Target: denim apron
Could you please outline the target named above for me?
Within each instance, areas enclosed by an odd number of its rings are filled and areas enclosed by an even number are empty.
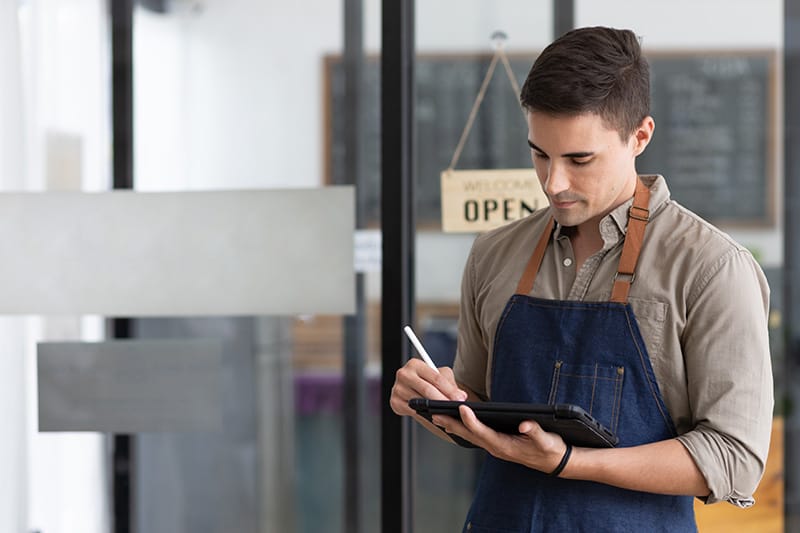
[[[617,434],[621,448],[673,438],[676,432],[663,400],[636,320],[627,299],[648,218],[649,189],[639,181],[629,215],[628,228],[610,302],[594,302],[545,300],[528,296],[553,231],[552,217],[540,239],[514,294],[507,303],[498,325],[494,343],[491,383],[491,401],[577,404]],[[510,462],[487,456],[463,531],[472,533],[585,532],[696,532],[692,497],[659,495],[617,488],[600,483],[562,479]]]

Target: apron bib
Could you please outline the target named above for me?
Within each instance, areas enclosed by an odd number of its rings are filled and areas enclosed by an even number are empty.
[[[552,218],[543,233],[514,294],[507,303],[496,330],[491,380],[492,402],[571,403],[581,407],[618,435],[620,447],[634,446],[676,437],[676,431],[663,401],[637,322],[627,299],[648,218],[649,191],[639,180],[629,216],[628,230],[610,302],[590,302],[546,300],[528,296],[552,233]],[[513,463],[487,456],[463,531],[472,533],[591,532],[696,532],[692,496],[667,496],[627,490],[593,482],[562,479]]]

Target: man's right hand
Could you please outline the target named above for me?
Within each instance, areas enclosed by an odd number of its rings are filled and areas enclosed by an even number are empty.
[[[439,400],[452,400],[463,401],[468,399],[468,393],[460,388],[455,380],[452,369],[448,367],[440,367],[438,372],[420,360],[415,358],[410,360],[397,371],[395,380],[390,399],[390,406],[396,414],[406,416],[415,416],[416,412],[408,406],[408,400],[412,398],[423,398]]]

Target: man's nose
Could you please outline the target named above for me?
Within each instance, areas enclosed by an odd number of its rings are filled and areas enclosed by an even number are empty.
[[[552,163],[547,168],[548,175],[545,184],[545,192],[548,196],[552,197],[569,189],[569,179],[563,165]]]

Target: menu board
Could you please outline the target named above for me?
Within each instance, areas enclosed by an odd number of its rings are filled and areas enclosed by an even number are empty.
[[[775,51],[689,51],[677,53],[652,53],[647,56],[651,66],[652,110],[656,125],[654,139],[637,161],[638,172],[664,174],[674,199],[709,221],[723,225],[767,226],[774,224],[775,142],[775,72],[777,57]],[[418,55],[415,62],[416,176],[417,219],[421,225],[438,226],[440,218],[439,173],[448,167],[492,55]],[[527,127],[523,112],[502,68],[496,70],[456,168],[461,169],[524,168],[532,166],[527,140]],[[380,217],[380,68],[377,58],[368,59],[364,68],[362,143],[365,219],[376,224]],[[326,170],[329,183],[348,183],[344,168],[345,134],[343,65],[339,58],[326,58]],[[510,64],[521,86],[535,57],[536,53],[510,55]]]
[[[637,161],[637,168],[642,173],[663,173],[675,199],[704,218],[720,224],[768,225],[774,223],[774,138],[775,133],[774,100],[774,58],[772,54],[719,53],[713,54],[688,54],[681,56],[656,55],[651,58],[651,74],[652,114],[656,123],[655,135],[650,145]]]

